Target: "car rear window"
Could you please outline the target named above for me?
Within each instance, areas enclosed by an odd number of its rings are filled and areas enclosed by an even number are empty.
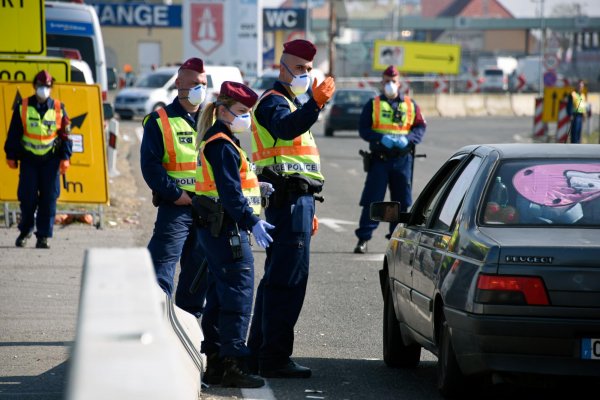
[[[145,76],[140,79],[135,85],[136,87],[149,88],[160,88],[164,86],[167,82],[173,75],[172,73],[153,73]]]
[[[495,70],[485,70],[484,75],[489,76],[503,76],[503,71],[501,70],[497,70],[493,69]]]
[[[487,186],[480,219],[484,224],[497,225],[513,225],[600,226],[600,163],[596,160],[528,160],[526,161],[512,161],[501,164]]]
[[[375,97],[375,93],[368,91],[351,91],[341,90],[336,93],[334,101],[339,104],[350,104],[363,105],[369,100]]]

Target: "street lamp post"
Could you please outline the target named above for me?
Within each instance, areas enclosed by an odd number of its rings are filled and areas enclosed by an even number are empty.
[[[539,72],[539,97],[543,96],[543,64],[545,53],[544,55],[545,49],[545,37],[544,10],[544,0],[540,0],[540,49]]]

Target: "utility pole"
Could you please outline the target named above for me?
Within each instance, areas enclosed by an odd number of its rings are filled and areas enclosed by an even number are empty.
[[[539,72],[539,96],[542,97],[543,95],[543,88],[544,84],[543,79],[543,65],[545,54],[545,34],[544,11],[544,0],[540,0],[540,49]]]
[[[336,19],[335,14],[335,3],[334,5],[335,0],[329,0],[329,44],[328,42],[329,48],[329,75],[333,77],[335,69],[335,45],[334,40],[336,28],[335,23]]]

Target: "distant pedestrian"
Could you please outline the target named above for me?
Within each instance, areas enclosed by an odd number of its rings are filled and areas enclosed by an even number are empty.
[[[585,84],[583,80],[579,80],[576,90],[572,92],[568,99],[567,108],[567,112],[571,117],[571,143],[581,143],[581,134],[583,122],[586,115],[587,107],[586,95],[584,91],[585,87]]]
[[[15,243],[17,247],[24,247],[33,230],[35,221],[37,242],[35,247],[49,249],[48,238],[52,238],[57,200],[60,194],[59,173],[64,175],[69,167],[73,144],[69,138],[70,122],[63,103],[50,97],[54,79],[47,70],[42,70],[34,78],[33,85],[36,91],[34,95],[24,99],[14,108],[6,142],[4,147],[8,166],[12,169],[20,168],[18,190],[17,194],[20,202],[21,218],[18,226],[20,233]]]

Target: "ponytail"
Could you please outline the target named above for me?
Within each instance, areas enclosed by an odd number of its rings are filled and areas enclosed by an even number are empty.
[[[207,130],[213,125],[214,119],[214,114],[216,109],[215,102],[210,102],[202,111],[199,119],[197,125],[197,134],[196,147],[198,151],[200,147],[200,144]]]

